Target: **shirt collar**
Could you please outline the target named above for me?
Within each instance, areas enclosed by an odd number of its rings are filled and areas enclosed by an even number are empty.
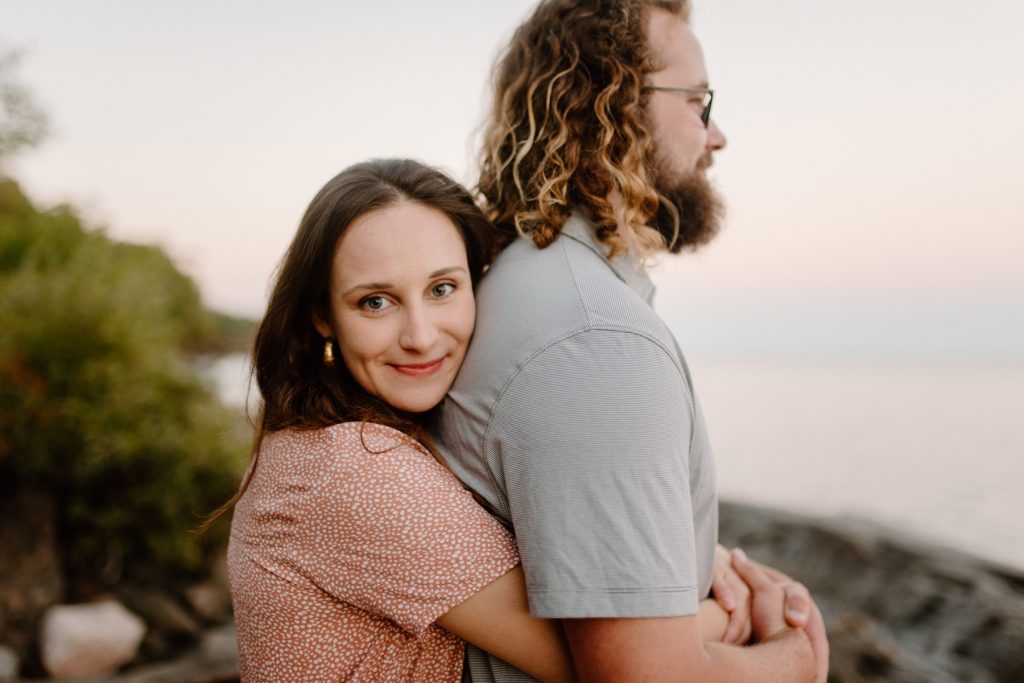
[[[574,211],[567,220],[562,230],[561,234],[582,244],[593,251],[605,261],[617,276],[650,305],[652,303],[655,287],[644,268],[636,262],[634,256],[628,252],[609,259],[607,255],[609,248],[598,240],[592,223],[578,213]]]

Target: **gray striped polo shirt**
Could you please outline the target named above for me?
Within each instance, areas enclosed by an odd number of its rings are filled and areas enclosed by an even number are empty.
[[[477,289],[477,326],[464,366],[442,407],[437,428],[438,445],[455,473],[487,502],[493,513],[514,529],[526,579],[531,613],[542,618],[691,616],[709,591],[717,533],[717,504],[714,464],[688,367],[673,336],[651,307],[654,286],[628,255],[610,261],[588,222],[574,214],[554,244],[539,250],[528,240],[515,241],[499,257]],[[473,681],[530,680],[503,662],[471,648],[469,658]]]

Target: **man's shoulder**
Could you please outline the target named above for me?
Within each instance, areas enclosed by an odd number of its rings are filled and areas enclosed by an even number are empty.
[[[501,344],[503,356],[508,350],[508,340],[518,337],[531,340],[534,350],[581,332],[606,329],[633,332],[656,338],[664,337],[667,330],[659,317],[641,295],[620,277],[605,258],[590,247],[563,235],[547,248],[539,249],[527,240],[520,240],[507,247],[494,264],[481,284],[478,294],[478,336],[485,339],[492,333],[506,343]]]
[[[442,411],[443,422],[462,426],[471,415],[475,434],[482,434],[491,420],[498,401],[514,381],[521,383],[540,367],[548,380],[577,386],[576,375],[585,370],[598,378],[618,370],[626,371],[634,383],[653,382],[652,375],[658,375],[661,381],[688,383],[686,367],[673,336],[645,299],[616,272],[605,257],[586,244],[563,236],[543,250],[524,240],[508,246],[479,286],[476,330],[464,363]],[[605,383],[611,391],[618,380]]]

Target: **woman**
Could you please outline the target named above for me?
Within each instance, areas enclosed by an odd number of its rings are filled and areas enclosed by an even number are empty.
[[[481,508],[450,473],[431,443],[427,429],[432,409],[443,399],[461,365],[475,321],[473,290],[493,252],[492,229],[465,190],[439,172],[412,161],[390,160],[357,164],[332,179],[313,200],[284,259],[255,343],[254,366],[263,401],[253,461],[236,503],[228,556],[244,680],[460,680],[464,638],[542,680],[570,680],[573,671],[557,625],[529,617],[522,572],[512,535]],[[725,619],[718,609],[715,630],[707,636],[721,638]]]

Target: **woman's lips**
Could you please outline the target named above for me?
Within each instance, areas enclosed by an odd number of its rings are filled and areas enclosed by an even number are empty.
[[[444,360],[444,356],[434,361],[420,364],[403,364],[405,365],[392,364],[392,367],[398,372],[409,377],[419,378],[432,375],[440,369]]]

